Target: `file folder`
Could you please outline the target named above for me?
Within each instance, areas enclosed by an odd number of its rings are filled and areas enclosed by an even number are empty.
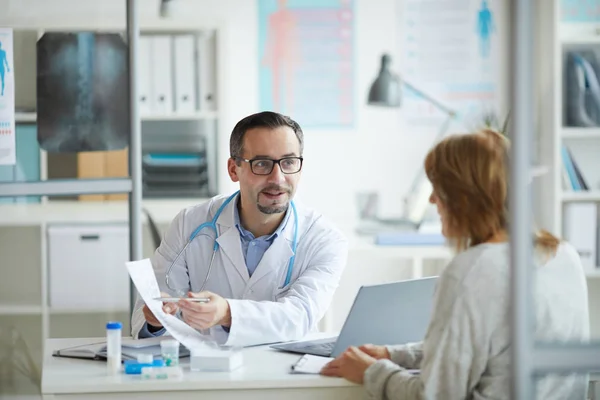
[[[172,39],[170,35],[155,35],[152,39],[152,59],[151,63],[152,73],[152,84],[153,90],[152,115],[170,115],[173,111],[173,87],[172,60],[173,56],[172,47]]]
[[[139,48],[138,77],[138,93],[139,111],[141,116],[147,116],[152,113],[151,104],[153,96],[152,93],[152,46],[151,37],[147,36],[140,36],[138,48]]]
[[[190,114],[196,111],[197,95],[197,91],[195,67],[195,49],[194,36],[190,35],[178,35],[174,37],[174,51],[175,55],[174,59],[175,77],[174,75],[175,89],[175,112],[179,114]]]
[[[203,31],[198,38],[198,50],[199,72],[199,107],[200,111],[212,111],[216,110],[216,39],[214,31]]]
[[[564,210],[564,219],[563,232],[565,239],[569,241],[577,251],[580,257],[583,268],[587,271],[595,271],[597,263],[598,229],[598,205],[591,202],[589,203],[574,203],[566,204]]]

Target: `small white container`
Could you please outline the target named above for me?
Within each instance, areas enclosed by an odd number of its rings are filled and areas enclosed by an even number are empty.
[[[119,373],[121,369],[122,356],[121,341],[122,323],[117,321],[115,322],[110,322],[106,323],[107,341],[107,373],[110,375],[114,375]]]
[[[180,345],[178,341],[173,339],[166,339],[160,341],[161,349],[161,353],[166,367],[179,366],[179,347]]]
[[[137,357],[137,359],[138,363],[143,364],[152,364],[154,359],[152,354],[139,354]]]
[[[141,375],[142,379],[147,380],[157,380],[164,379],[179,380],[183,378],[183,370],[179,365],[174,367],[143,367],[141,371]]]
[[[222,347],[218,348],[204,348],[192,350],[190,356],[190,371],[217,372],[226,372],[235,370],[243,365],[243,353],[239,347]]]

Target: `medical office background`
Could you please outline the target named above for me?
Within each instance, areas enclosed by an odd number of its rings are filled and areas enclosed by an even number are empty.
[[[160,14],[160,0],[140,0],[141,63],[153,66],[154,70],[142,69],[140,92],[151,96],[143,82],[153,82],[153,74],[175,76],[156,84],[171,98],[161,106],[141,108],[144,174],[144,257],[151,255],[161,234],[178,211],[217,193],[230,193],[236,188],[225,172],[230,130],[240,118],[263,109],[281,110],[299,121],[305,132],[305,163],[297,196],[339,224],[351,241],[348,266],[322,329],[339,330],[360,285],[438,274],[451,254],[439,241],[423,241],[420,249],[393,238],[385,245],[376,245],[377,233],[393,231],[406,212],[405,201],[422,169],[422,159],[439,135],[491,125],[500,128],[510,113],[507,2],[499,0],[375,0],[272,1],[262,0],[171,0],[165,16]],[[39,366],[45,337],[103,336],[105,321],[119,318],[129,331],[129,288],[123,262],[128,259],[127,195],[91,195],[68,198],[0,198],[0,307],[1,345],[29,354]],[[592,112],[592,125],[566,119],[567,100],[560,77],[566,76],[569,51],[600,51],[598,10],[589,8],[589,1],[556,0],[539,2],[536,78],[538,112],[533,171],[536,223],[576,242],[586,261],[593,335],[600,338],[600,271],[598,259],[597,204],[600,200],[600,170],[595,154],[600,154],[600,119]],[[0,0],[0,27],[13,27],[16,116],[16,166],[0,166],[0,181],[126,176],[126,150],[67,153],[39,149],[36,107],[39,40],[48,32],[88,31],[109,32],[125,28],[125,1],[37,0]],[[368,90],[380,71],[382,54],[391,56],[391,71],[458,114],[444,130],[447,113],[404,87],[401,108],[367,105]],[[198,93],[189,93],[197,107],[177,109],[176,87],[189,87],[178,73],[199,85]],[[169,186],[152,174],[162,174],[175,164],[196,185]],[[198,46],[193,72],[178,65],[178,48]],[[280,44],[283,19],[295,14],[299,35]],[[422,233],[440,234],[434,211],[428,209]],[[274,84],[273,68],[300,71]],[[156,156],[172,152],[185,155],[177,159]],[[318,24],[321,41],[310,35],[314,26]]]

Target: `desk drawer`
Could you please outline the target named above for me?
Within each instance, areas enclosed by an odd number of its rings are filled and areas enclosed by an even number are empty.
[[[124,263],[129,260],[129,233],[127,224],[116,224],[114,225],[57,225],[48,227],[48,255],[49,305],[53,311],[105,311],[129,309],[129,277]]]

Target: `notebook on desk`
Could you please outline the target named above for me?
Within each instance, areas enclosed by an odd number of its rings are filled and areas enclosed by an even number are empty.
[[[161,352],[160,341],[164,339],[173,339],[168,336],[155,337],[144,339],[137,339],[122,338],[122,360],[136,360],[140,354],[151,354],[156,358],[161,356]],[[106,341],[70,347],[56,350],[51,354],[56,357],[61,357],[105,361],[107,357],[106,350]],[[186,357],[190,354],[187,348],[180,346],[179,357]]]

